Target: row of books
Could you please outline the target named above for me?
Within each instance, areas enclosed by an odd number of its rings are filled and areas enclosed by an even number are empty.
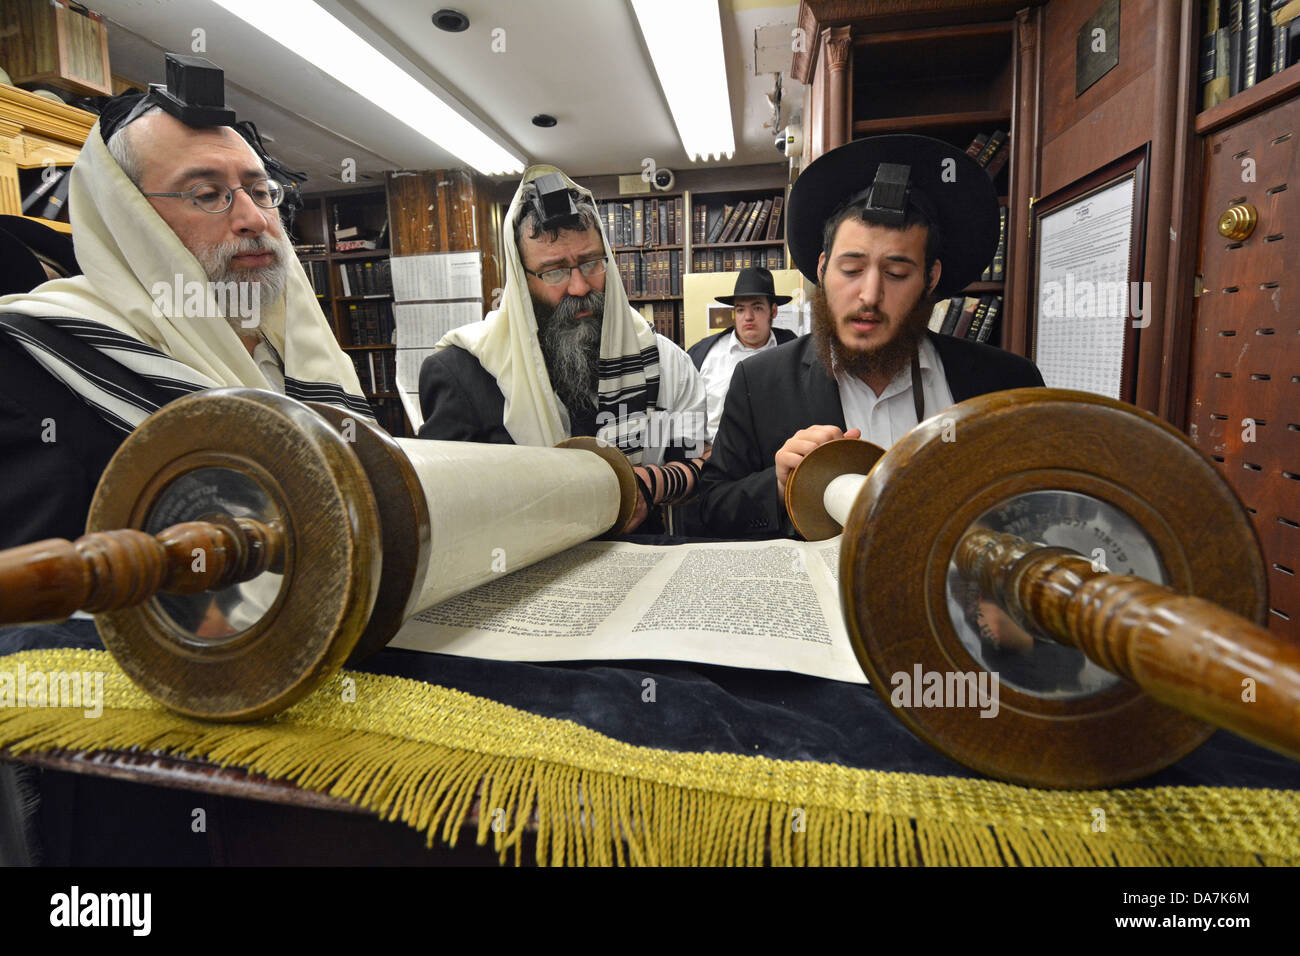
[[[956,297],[936,303],[929,322],[930,331],[978,342],[989,342],[996,331],[1002,310],[1003,301],[1001,296],[991,294],[978,297]]]
[[[310,283],[318,298],[323,298],[330,295],[330,290],[328,270],[328,264],[321,259],[302,263],[306,272]]]
[[[616,265],[628,297],[665,296],[681,296],[682,251],[670,251],[635,253],[616,253]]]
[[[382,301],[375,302],[348,303],[347,320],[351,335],[351,343],[357,346],[393,344],[396,327],[391,303]]]
[[[341,280],[341,295],[346,296],[381,295],[391,295],[393,291],[390,261],[386,258],[378,258],[338,263],[337,265]]]
[[[680,333],[680,315],[681,303],[672,301],[661,301],[645,304],[641,310],[642,314],[650,321],[655,331],[669,339],[680,344],[682,340]]]
[[[604,222],[608,238],[612,245],[620,247],[647,247],[682,245],[684,241],[683,220],[683,201],[681,197],[599,202],[598,210]]]
[[[777,241],[781,239],[781,220],[784,202],[782,194],[765,199],[714,206],[700,203],[693,206],[692,239],[694,244],[708,244],[738,242]]]
[[[1199,69],[1202,109],[1209,109],[1242,91],[1300,61],[1300,0],[1202,0],[1202,29]]]
[[[693,251],[691,261],[693,273],[728,272],[754,267],[776,270],[786,268],[784,247],[773,247],[765,249],[727,249],[699,250]]]
[[[1005,276],[1006,242],[1009,211],[1006,206],[1000,206],[1000,233],[997,247],[994,256],[989,265],[981,275],[980,281],[1003,281]]]
[[[351,358],[363,391],[367,394],[395,392],[397,379],[396,368],[396,350],[375,350],[373,351],[354,351],[348,353]]]
[[[1006,164],[1010,156],[1010,136],[1005,130],[995,130],[994,132],[978,134],[967,147],[966,152],[975,159],[978,164],[986,169],[990,178],[995,178]]]

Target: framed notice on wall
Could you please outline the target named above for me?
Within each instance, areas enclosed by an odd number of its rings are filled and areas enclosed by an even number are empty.
[[[1146,303],[1142,288],[1146,195],[1146,152],[1145,148],[1034,204],[1033,221],[1035,299],[1031,327],[1032,355],[1048,386],[1091,392],[1126,401],[1133,401],[1136,351]]]

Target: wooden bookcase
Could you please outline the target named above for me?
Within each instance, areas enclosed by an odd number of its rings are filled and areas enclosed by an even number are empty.
[[[774,270],[787,268],[788,260],[784,243],[787,190],[745,189],[746,190],[698,191],[692,195],[691,273],[712,272],[734,272],[750,266],[759,266]],[[741,203],[749,207],[744,214],[744,221],[731,230],[726,229],[728,209],[735,215]],[[752,220],[755,225],[749,239],[736,238],[743,235]],[[753,219],[752,205],[759,204],[759,222]],[[707,240],[717,230],[721,222],[722,230],[712,243]],[[775,231],[771,229],[774,210],[777,216]],[[721,241],[729,231],[733,234],[730,241]],[[703,216],[702,222],[697,222],[694,216]]]
[[[656,331],[675,341],[681,341],[681,285],[686,267],[690,220],[689,198],[683,192],[652,192],[644,195],[597,198],[596,203],[630,303],[643,314],[647,311]]]
[[[993,179],[1000,203],[1008,210],[1001,280],[973,282],[961,294],[965,296],[1001,296],[1001,317],[988,343],[1025,353],[1027,314],[1023,298],[1014,295],[1018,254],[1024,256],[1031,195],[1024,175],[1033,137],[1025,124],[1025,112],[1034,106],[1026,65],[1031,52],[1016,9],[1035,5],[1033,0],[1017,4],[994,0],[969,0],[948,4],[923,4],[905,10],[900,4],[876,0],[854,4],[820,0],[805,0],[800,7],[800,26],[816,39],[805,54],[796,53],[793,72],[805,85],[805,165],[826,152],[853,139],[896,133],[911,133],[939,139],[965,150],[979,134],[990,135],[999,129],[1010,136],[1006,160]]]
[[[388,270],[388,199],[386,187],[369,187],[307,198],[293,225],[293,241],[339,344],[354,362],[365,395],[371,403],[380,424],[394,435],[407,436],[411,434],[397,391],[391,280]],[[375,249],[338,251],[337,229],[357,226],[377,244]]]
[[[852,36],[851,137],[857,139],[892,133],[911,133],[932,137],[966,150],[977,136],[1011,132],[1014,65],[1014,23],[1008,19],[989,22],[871,32]],[[972,282],[961,294],[968,297],[1003,296],[1007,285],[1004,265],[1003,279]],[[1009,206],[1011,163],[1007,161],[994,178],[1001,205]],[[1002,322],[998,323],[987,343],[1002,345]],[[1013,238],[1015,217],[1009,215],[1007,242]],[[1014,139],[1001,149],[1014,149]]]

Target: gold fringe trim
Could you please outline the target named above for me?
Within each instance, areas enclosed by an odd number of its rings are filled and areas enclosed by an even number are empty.
[[[520,863],[527,826],[536,822],[536,862],[545,865],[1294,865],[1300,861],[1300,791],[1192,787],[1073,792],[1036,790],[990,781],[854,769],[837,765],[710,753],[680,753],[630,745],[564,720],[542,717],[466,693],[406,679],[344,671],[309,699],[260,724],[213,724],[187,719],[160,708],[128,680],[105,651],[27,651],[0,659],[0,670],[102,672],[105,711],[90,719],[78,708],[0,707],[0,746],[18,754],[34,751],[142,750],[167,752],[244,770],[349,801],[389,821],[399,821],[452,846],[479,799],[477,841]]]

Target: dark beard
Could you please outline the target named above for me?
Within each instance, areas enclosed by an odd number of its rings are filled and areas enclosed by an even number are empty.
[[[863,379],[872,373],[889,380],[909,362],[925,332],[934,304],[931,295],[922,295],[904,320],[898,334],[878,348],[864,351],[848,349],[839,339],[836,319],[832,316],[823,284],[819,283],[811,301],[813,342],[817,355],[831,377],[839,371]]]
[[[597,372],[604,307],[604,293],[593,290],[585,296],[577,298],[566,295],[553,310],[546,303],[533,299],[534,314],[537,322],[539,341],[552,387],[569,412],[572,422],[572,434],[593,434],[595,412],[597,408]],[[582,319],[575,319],[577,312],[590,310],[591,315]],[[578,430],[578,425],[589,420],[591,424],[584,430]]]

